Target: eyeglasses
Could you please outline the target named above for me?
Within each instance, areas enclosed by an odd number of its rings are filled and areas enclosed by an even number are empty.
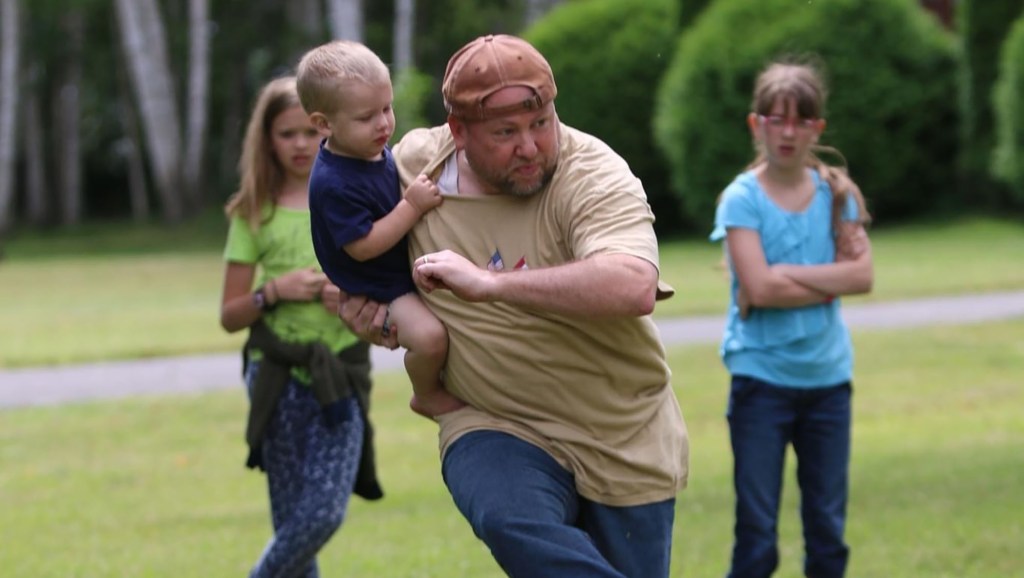
[[[762,124],[771,128],[780,129],[790,124],[794,129],[810,130],[816,127],[818,123],[818,119],[810,118],[789,118],[779,115],[758,115]]]

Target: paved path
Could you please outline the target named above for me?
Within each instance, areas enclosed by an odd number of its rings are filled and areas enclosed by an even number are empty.
[[[240,359],[237,353],[213,354],[52,367],[0,370],[0,408],[48,405],[88,400],[162,393],[184,393],[240,387]],[[942,324],[961,324],[1024,317],[1024,291],[876,303],[854,304],[843,306],[844,316],[852,330],[908,328]],[[721,315],[662,320],[658,324],[666,345],[714,343],[720,338],[723,322]],[[401,352],[373,348],[373,363],[376,371],[398,370],[402,367]]]

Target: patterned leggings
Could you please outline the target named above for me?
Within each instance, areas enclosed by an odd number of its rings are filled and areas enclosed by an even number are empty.
[[[250,578],[315,578],[319,576],[316,555],[340,526],[344,518],[359,462],[363,432],[362,416],[355,398],[348,400],[352,418],[331,429],[327,426],[318,403],[309,387],[291,380],[284,391],[268,426],[263,444],[263,463],[267,476],[274,534],[250,574]],[[246,382],[251,385],[258,369],[258,362],[249,364]]]

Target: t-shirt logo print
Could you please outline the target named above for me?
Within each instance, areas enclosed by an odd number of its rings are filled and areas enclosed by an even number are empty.
[[[487,264],[487,269],[491,271],[500,271],[504,270],[504,264],[499,251],[495,250]],[[524,255],[516,263],[512,270],[529,269]]]

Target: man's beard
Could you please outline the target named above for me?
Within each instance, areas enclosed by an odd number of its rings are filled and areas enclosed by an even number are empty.
[[[552,180],[556,167],[544,167],[541,179],[533,185],[521,185],[509,178],[500,183],[494,183],[497,189],[503,194],[520,197],[529,197],[543,190]]]
[[[539,180],[528,184],[517,183],[510,175],[499,175],[482,169],[467,152],[466,160],[477,176],[500,194],[519,197],[529,197],[543,190],[551,181],[557,167],[557,163],[542,168],[542,175]]]

